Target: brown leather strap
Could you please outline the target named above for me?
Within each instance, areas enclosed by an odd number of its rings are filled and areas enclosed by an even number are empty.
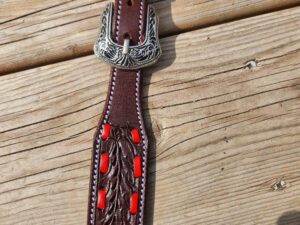
[[[143,220],[145,197],[146,167],[147,155],[147,138],[142,117],[140,102],[140,94],[141,70],[124,70],[112,68],[110,85],[106,102],[104,109],[95,137],[92,161],[90,187],[88,211],[88,225],[143,225]],[[130,37],[130,45],[136,45],[140,43],[144,40],[144,33],[146,20],[147,6],[146,0],[116,0],[114,6],[113,29],[113,38],[118,44],[123,45],[124,37]]]

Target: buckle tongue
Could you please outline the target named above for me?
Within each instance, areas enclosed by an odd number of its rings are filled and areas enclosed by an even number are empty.
[[[130,39],[125,37],[124,41],[124,45],[122,46],[116,43],[112,39],[111,34],[113,7],[113,3],[109,3],[106,8],[102,16],[102,23],[99,35],[97,40],[94,46],[94,53],[101,59],[110,64],[114,67],[121,69],[130,70],[138,69],[149,66],[155,63],[161,55],[162,51],[159,43],[158,30],[158,19],[156,16],[154,9],[151,5],[148,6],[147,19],[145,35],[144,41],[140,45],[130,46]]]
[[[122,53],[124,54],[128,54],[129,48],[130,39],[129,38],[125,38],[124,40],[123,51]]]

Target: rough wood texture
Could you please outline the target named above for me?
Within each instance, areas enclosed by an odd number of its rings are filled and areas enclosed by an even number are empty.
[[[99,15],[108,1],[100,0],[81,1],[63,0],[49,0],[45,1],[31,0],[24,2],[24,0],[11,0],[1,2],[0,13],[0,74],[4,74],[12,72],[86,55],[91,54],[93,45],[99,26]],[[202,0],[166,0],[160,1],[156,0],[152,0],[159,14],[161,23],[160,30],[161,35],[164,36],[214,24],[254,15],[261,13],[284,8],[300,4],[299,0],[246,0],[216,0],[212,1]]]
[[[143,106],[151,138],[148,202],[147,224],[168,225],[242,225],[298,224],[300,204],[300,151],[300,63],[300,7],[169,37],[162,40],[164,55],[158,64],[145,72],[144,79]],[[0,172],[0,225],[38,225],[42,224],[81,225],[85,223],[92,138],[105,98],[108,81],[109,67],[98,61],[93,55],[0,77],[1,100],[0,105]]]

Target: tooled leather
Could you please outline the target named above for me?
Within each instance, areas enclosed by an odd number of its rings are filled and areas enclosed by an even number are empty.
[[[138,220],[138,216],[131,214],[129,210],[129,200],[132,193],[139,191],[140,179],[135,177],[132,171],[132,163],[135,155],[140,155],[141,151],[141,147],[134,144],[131,139],[130,130],[126,127],[119,127],[111,126],[111,134],[107,141],[102,142],[102,150],[109,153],[110,165],[107,172],[100,177],[99,188],[106,187],[107,192],[106,197],[107,206],[104,209],[98,210],[97,218],[98,216],[97,224],[105,224],[113,225],[117,224],[128,225],[137,224]]]
[[[143,225],[145,197],[146,167],[147,157],[147,146],[148,142],[142,117],[140,101],[140,94],[141,70],[123,70],[112,68],[111,77],[106,104],[95,135],[92,161],[90,187],[88,214],[88,225]],[[128,0],[116,0],[114,5],[113,32],[112,36],[117,43],[123,44],[125,34],[129,36],[131,45],[136,45],[143,41],[147,8],[147,2],[144,0],[132,0],[132,6],[127,5]],[[109,153],[111,162],[109,166],[108,172],[104,175],[99,174],[99,155],[104,151]],[[134,155],[139,154],[142,156],[142,176],[138,178],[133,178],[132,166],[131,162]],[[139,201],[137,214],[130,214],[129,209],[129,197],[132,192],[139,192]],[[105,188],[107,193],[106,200],[106,207],[103,209],[97,209],[97,190],[100,188]],[[131,128],[138,128],[141,136],[141,142],[137,144],[132,143],[129,132]],[[111,136],[106,140],[101,140],[102,127],[104,123],[111,123]]]

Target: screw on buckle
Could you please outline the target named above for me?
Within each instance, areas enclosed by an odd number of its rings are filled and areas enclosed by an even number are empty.
[[[94,46],[94,51],[97,56],[101,59],[108,63],[117,68],[128,70],[140,69],[144,67],[149,66],[155,63],[161,55],[162,52],[160,47],[158,33],[158,19],[156,16],[154,9],[150,4],[148,7],[146,29],[144,41],[140,45],[130,46],[130,39],[125,37],[123,46],[120,45],[114,42],[111,37],[112,11],[113,13],[113,3],[109,3],[106,8],[103,14],[102,19],[102,23],[99,35],[97,40]]]

